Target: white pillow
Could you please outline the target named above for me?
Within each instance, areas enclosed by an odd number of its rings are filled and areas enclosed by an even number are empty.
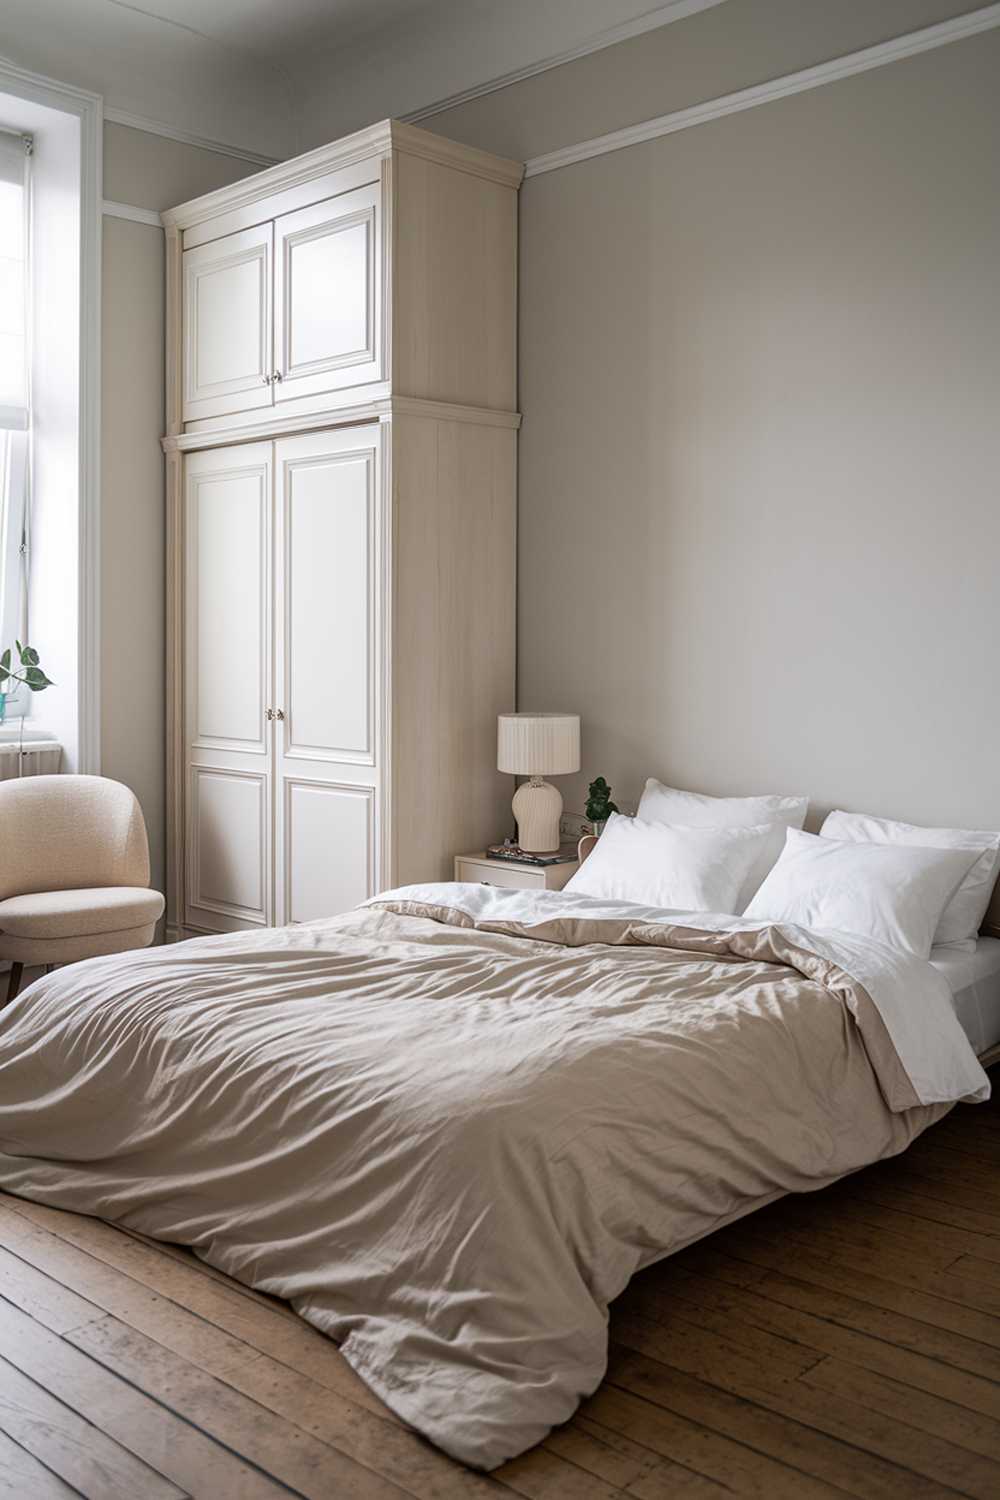
[[[737,896],[750,869],[773,836],[773,827],[693,828],[662,825],[613,813],[593,850],[564,889],[573,893],[686,911],[735,914]]]
[[[868,937],[927,959],[940,916],[977,857],[975,851],[934,849],[887,844],[845,842],[788,829],[784,851],[744,914],[749,919],[837,930]]]
[[[808,797],[768,795],[742,798],[722,798],[670,788],[651,777],[647,780],[636,816],[647,821],[691,827],[731,827],[774,825],[774,833],[770,843],[763,847],[757,860],[747,873],[733,909],[737,914],[742,912],[780,855],[784,846],[784,832],[789,827],[802,828],[808,808]]]
[[[821,835],[842,841],[978,851],[979,855],[942,914],[933,940],[935,945],[946,945],[971,951],[975,946],[979,929],[985,915],[1000,868],[1000,833],[942,828],[927,828],[861,814],[853,814],[838,810],[830,813],[822,826]]]

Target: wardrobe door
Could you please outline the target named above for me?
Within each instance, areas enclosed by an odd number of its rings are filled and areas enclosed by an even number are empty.
[[[276,736],[275,741],[276,919],[279,924],[309,921],[349,909],[380,888],[379,824],[382,775],[382,550],[385,533],[379,459],[380,427],[373,425],[280,440],[276,444],[275,591]]]
[[[184,421],[272,406],[273,345],[272,340],[272,262],[273,224],[264,223],[183,252],[183,417]]]
[[[185,504],[185,673],[186,819],[185,926],[220,931],[267,925],[272,921],[272,753],[271,558],[273,451],[269,442],[193,454],[186,461]]]
[[[275,223],[275,403],[369,383],[383,378],[381,284],[381,187],[373,183],[278,218]]]

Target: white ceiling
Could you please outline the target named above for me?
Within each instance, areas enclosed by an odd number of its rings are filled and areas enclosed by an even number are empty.
[[[286,156],[388,115],[406,115],[460,92],[584,46],[623,25],[658,25],[721,0],[0,0],[0,52],[19,66],[104,94],[107,109],[271,156]]]
[[[257,54],[262,60],[291,69],[316,47],[336,47],[399,22],[401,18],[434,8],[438,0],[138,0],[126,6],[122,0],[98,0],[182,26],[233,49]]]

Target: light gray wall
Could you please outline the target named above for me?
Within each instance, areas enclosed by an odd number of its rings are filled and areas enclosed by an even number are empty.
[[[994,672],[1000,628],[1000,110],[1000,33],[995,32],[527,182],[522,195],[519,705],[583,714],[584,774],[563,784],[568,808],[581,807],[586,779],[601,772],[631,801],[648,773],[712,792],[807,791],[822,808],[836,804],[914,819],[1000,827],[1000,705]],[[676,106],[677,91],[633,108],[610,52],[429,121],[443,133],[531,153],[559,143],[552,110],[531,115],[536,90],[573,101],[575,137]],[[748,8],[735,0],[664,32],[677,47],[686,28],[724,28]],[[912,4],[866,8],[907,25],[939,20],[948,7]],[[589,82],[594,107],[586,119],[570,71]],[[725,88],[758,81],[728,67]],[[845,19],[859,6],[823,7]]]
[[[163,460],[159,442],[164,430],[164,238],[159,228],[105,216],[103,246],[102,511],[101,515],[102,771],[132,787],[142,804],[150,839],[153,884],[161,888],[164,876],[165,733],[164,720],[164,576],[165,568]],[[109,124],[105,130],[105,198],[159,210],[260,169],[251,164],[124,127]]]
[[[711,791],[806,790],[823,806],[841,803],[900,816],[1000,826],[999,711],[991,671],[999,629],[998,275],[1000,236],[996,86],[1000,71],[1000,33],[996,33],[525,183],[522,197],[520,682],[522,707],[575,708],[584,716],[584,774],[563,784],[568,807],[581,807],[586,779],[603,772],[632,801],[650,772]],[[163,840],[162,244],[156,229],[106,219],[104,334],[104,768],[137,788],[150,826],[155,876],[161,879]],[[964,0],[730,0],[712,10],[436,116],[426,124],[454,138],[526,156],[830,57],[970,8]],[[106,129],[106,197],[158,209],[254,171],[253,165],[112,125]]]

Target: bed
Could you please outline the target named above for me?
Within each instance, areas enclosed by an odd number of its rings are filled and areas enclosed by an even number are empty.
[[[980,1057],[988,1062],[1000,1061],[1000,938],[981,934],[973,952],[958,952],[945,948],[932,948],[929,961],[946,980],[951,991],[955,1014],[972,1047]]]
[[[956,1012],[990,1023],[981,1001],[1000,969],[958,971],[864,938],[569,894],[452,884],[404,887],[330,921],[253,933],[229,934],[70,967],[39,980],[7,1011],[0,1033],[0,1188],[192,1247],[206,1262],[258,1289],[276,1294],[337,1341],[350,1364],[403,1419],[464,1464],[489,1470],[538,1441],[600,1383],[606,1364],[607,1308],[637,1270],[786,1193],[810,1191],[902,1148],[959,1101],[985,1098],[989,1084]]]

